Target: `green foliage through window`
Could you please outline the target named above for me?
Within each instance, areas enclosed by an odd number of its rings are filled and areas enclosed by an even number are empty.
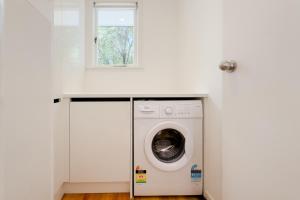
[[[135,49],[134,51],[135,46],[134,41],[134,26],[97,26],[97,45],[96,52],[97,58],[97,63],[101,65],[123,65],[134,64],[134,55]]]

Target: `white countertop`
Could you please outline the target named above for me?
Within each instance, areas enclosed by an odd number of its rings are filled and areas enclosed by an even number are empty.
[[[134,94],[128,93],[66,93],[62,96],[65,98],[203,98],[208,97],[208,94],[206,93],[156,93],[158,94],[152,93],[147,93],[149,94],[143,93],[138,93]]]

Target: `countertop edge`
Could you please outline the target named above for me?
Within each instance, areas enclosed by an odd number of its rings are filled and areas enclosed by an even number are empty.
[[[116,94],[118,93],[106,94],[97,93],[93,94],[79,93],[78,94],[74,93],[65,93],[64,95],[63,93],[63,98],[204,98],[208,97],[208,94],[206,93],[181,93],[175,94],[177,93],[171,94]]]

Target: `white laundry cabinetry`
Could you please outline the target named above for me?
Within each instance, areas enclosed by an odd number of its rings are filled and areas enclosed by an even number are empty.
[[[70,106],[70,183],[77,183],[110,182],[130,182],[130,136],[131,126],[130,122],[131,108],[130,99],[122,99],[102,100],[88,99],[86,100],[71,101]]]

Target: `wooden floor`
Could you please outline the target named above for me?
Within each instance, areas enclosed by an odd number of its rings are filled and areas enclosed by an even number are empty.
[[[117,194],[68,194],[64,195],[63,200],[129,200],[129,194],[125,193],[119,193]],[[200,198],[196,197],[135,197],[134,200],[201,200]]]

